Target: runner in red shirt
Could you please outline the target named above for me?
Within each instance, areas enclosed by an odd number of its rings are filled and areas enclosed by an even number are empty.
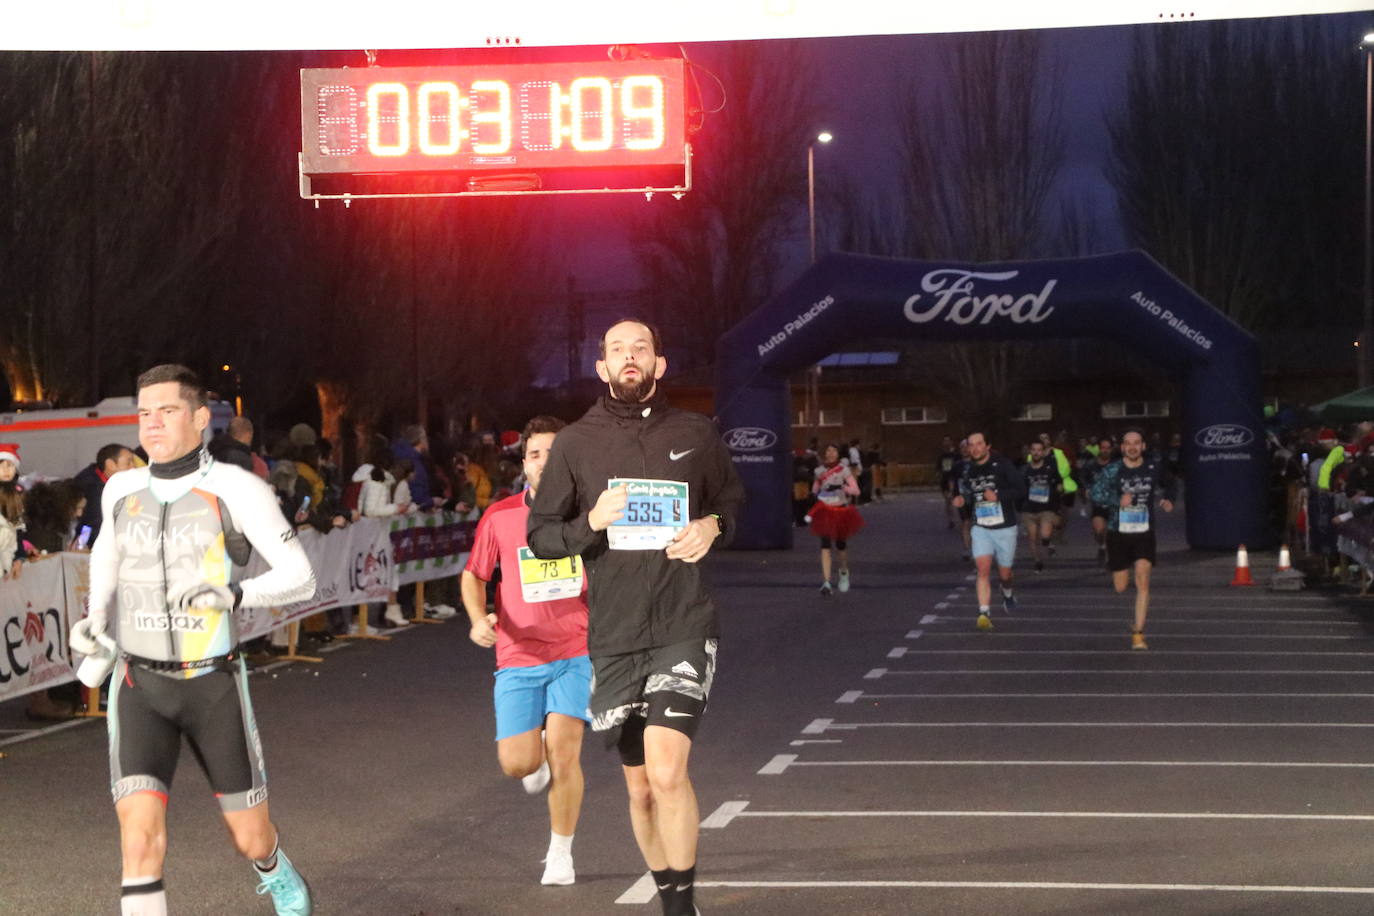
[[[529,508],[557,433],[565,424],[557,418],[542,416],[531,419],[524,429],[524,471],[529,489],[492,504],[482,516],[461,582],[462,600],[471,622],[470,638],[479,646],[496,648],[495,700],[497,751],[504,773],[522,780],[527,792],[535,794],[547,786],[551,837],[542,884],[567,886],[575,881],[571,846],[583,796],[583,776],[579,759],[590,694],[592,667],[588,657],[585,576],[579,556],[547,561],[535,558],[525,542]],[[499,564],[502,571],[493,614],[486,610],[487,585]]]

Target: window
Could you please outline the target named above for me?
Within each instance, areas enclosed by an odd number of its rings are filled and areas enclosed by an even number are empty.
[[[898,364],[900,354],[896,352],[861,352],[859,353],[839,353],[833,354],[821,360],[818,364],[823,367],[863,367],[892,366]]]
[[[818,426],[843,426],[843,412],[839,409],[820,409]],[[810,426],[805,411],[798,410],[795,415],[792,426],[805,428]]]
[[[947,414],[943,408],[933,407],[900,407],[896,408],[883,408],[881,412],[881,424],[888,425],[938,424],[947,422]]]
[[[1019,412],[1010,419],[1014,421],[1049,421],[1053,419],[1052,403],[1033,403],[1022,405]]]
[[[1103,403],[1101,409],[1101,417],[1111,419],[1122,419],[1170,416],[1169,401],[1112,401]]]

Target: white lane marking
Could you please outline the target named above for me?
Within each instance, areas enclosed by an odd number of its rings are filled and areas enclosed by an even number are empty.
[[[812,744],[839,744],[843,743],[841,739],[796,739],[788,743],[792,746],[802,746]]]
[[[879,679],[887,673],[888,669],[884,668],[873,668],[864,677],[864,679],[869,679],[874,680]]]
[[[1140,692],[1004,692],[948,693],[862,694],[869,699],[912,699],[1067,698],[1146,698],[1153,699],[1188,698],[1374,698],[1374,693],[1333,692],[1177,692],[1144,691]]]
[[[1261,813],[1189,812],[1155,812],[964,810],[816,811],[754,811],[741,812],[742,817],[777,818],[800,817],[811,818],[882,817],[939,818],[1011,818],[1080,819],[1201,820],[1292,820],[1374,822],[1374,815]]]
[[[1147,634],[1152,640],[1156,637],[1177,637],[1198,640],[1273,640],[1294,641],[1299,640],[1322,641],[1365,641],[1374,642],[1374,637],[1359,635],[1278,634],[1230,633],[1173,633],[1152,629]],[[1063,632],[1059,631],[1009,632],[1002,631],[997,634],[999,638],[1085,638],[1118,639],[1117,632]],[[932,631],[932,635],[949,636],[962,636],[977,635],[962,631]],[[1018,617],[1018,621],[1026,619]]]
[[[1336,886],[1189,884],[979,881],[711,881],[696,880],[696,887],[719,888],[912,888],[1086,890],[1261,893],[1324,894],[1366,895],[1374,894],[1374,887]]]
[[[930,655],[941,654],[982,655],[1125,655],[1143,658],[1150,656],[1128,648],[1116,650],[1072,649],[911,649],[912,653]],[[1356,657],[1367,658],[1374,657],[1374,653],[1355,651],[1292,651],[1270,650],[1177,650],[1171,649],[1155,655],[1179,656],[1186,655],[1229,655],[1303,657],[1311,656],[1326,657]],[[979,635],[978,639],[987,639],[987,635]]]
[[[758,771],[757,775],[778,775],[782,773],[790,766],[796,763],[798,755],[794,754],[779,754],[774,757]]]
[[[943,610],[949,607],[949,602],[939,602],[934,605],[935,610]],[[922,622],[925,623],[924,619]]]
[[[1346,620],[1281,620],[1250,618],[1186,618],[1164,614],[1158,615],[1152,614],[1149,619],[1154,622],[1166,621],[1171,624],[1199,625],[1237,624],[1342,627],[1361,627],[1361,622]],[[1046,616],[1018,613],[1017,619],[1021,621],[1041,622],[1102,623],[1121,622],[1122,615],[1116,612],[1092,617],[1072,617]],[[960,622],[966,618],[956,615],[931,615],[924,616],[919,623],[926,625],[944,622]],[[1158,635],[1159,631],[1152,628],[1151,635]]]
[[[618,904],[645,904],[654,900],[657,896],[656,883],[651,872],[646,872],[614,902]]]
[[[945,596],[945,601],[952,601],[957,600],[960,596],[958,592],[954,592]]]
[[[1246,601],[1227,604],[1228,596],[1209,596],[1192,600],[1172,601],[1166,598],[1159,598],[1157,593],[1152,592],[1152,604],[1158,603],[1161,608],[1171,611],[1183,609],[1188,610],[1203,610],[1290,611],[1296,613],[1321,613],[1336,614],[1345,610],[1340,606],[1326,603],[1303,606],[1286,603],[1264,604],[1252,601]],[[1055,597],[1035,589],[1030,593],[1034,595],[1036,606],[1043,607],[1089,608],[1106,609],[1116,606],[1126,606],[1121,598],[1105,593],[1099,598],[1082,595],[1067,597]]]
[[[1183,767],[1230,768],[1374,769],[1374,763],[1279,761],[1178,761],[1126,760],[864,760],[838,761],[799,761],[794,754],[782,767],[839,767],[844,766],[867,767],[903,766],[926,767],[1004,767]]]
[[[889,651],[886,657],[890,659],[899,659],[906,655],[907,651],[908,651],[906,647],[896,647]]]
[[[919,639],[925,631],[921,629],[914,629],[906,632],[905,638],[910,639]]]
[[[743,813],[749,805],[748,801],[736,800],[722,803],[715,811],[700,823],[701,829],[718,829],[726,827],[736,817]]]
[[[858,690],[846,691],[834,702],[844,704],[851,704],[857,702],[858,699],[864,695],[864,691]]]
[[[1315,675],[1374,675],[1374,670],[1354,669],[1131,669],[943,669],[898,670],[883,668],[874,670],[865,677],[872,679],[885,676],[906,675],[918,676],[937,675],[1037,675],[1041,674],[1064,675],[1147,675],[1168,674],[1172,675],[1213,674],[1302,676]]]
[[[75,718],[48,726],[27,730],[23,733],[0,741],[0,747],[16,744],[46,735],[52,734],[90,722],[106,722],[104,718],[91,716]]]
[[[964,581],[976,581],[977,577],[976,573],[974,574],[970,574],[966,576]]]
[[[804,733],[821,734],[828,730],[853,730],[861,728],[1209,728],[1260,728],[1367,729],[1374,728],[1374,722],[1244,722],[1222,721],[1161,722],[1141,721],[1005,721],[885,722],[837,723],[830,719],[814,721]]]

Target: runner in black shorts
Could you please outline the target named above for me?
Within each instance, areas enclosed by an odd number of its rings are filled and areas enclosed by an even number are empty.
[[[935,469],[941,492],[944,498],[947,527],[952,531],[956,526],[956,510],[953,504],[953,498],[958,492],[958,466],[964,456],[956,450],[952,437],[944,436],[941,445],[942,450],[935,463]]]
[[[1100,504],[1092,497],[1093,486],[1100,473],[1115,460],[1115,440],[1109,436],[1102,436],[1098,443],[1098,453],[1092,461],[1084,464],[1081,472],[1084,494],[1091,503],[1091,525],[1097,545],[1097,557],[1099,565],[1106,566],[1107,560],[1105,536],[1108,522],[1112,514],[1112,507]]]
[[[582,418],[561,432],[545,467],[529,518],[528,545],[540,559],[581,555],[589,580],[588,647],[595,673],[591,703],[592,727],[618,745],[629,797],[632,828],[641,853],[655,879],[665,916],[692,916],[699,813],[687,769],[692,743],[708,698],[716,662],[718,615],[696,563],[729,539],[744,492],[719,433],[708,417],[670,407],[655,385],[667,369],[657,331],[641,321],[619,321],[604,334],[596,370],[610,390]]]
[[[973,521],[973,506],[966,501],[956,505],[963,550],[962,560],[967,563],[971,558],[971,536]],[[953,476],[950,482],[952,489],[947,495],[950,504],[955,505],[955,497],[960,496],[960,480],[966,472],[970,462],[968,441],[965,437],[958,444],[960,460],[956,463]]]
[[[152,464],[112,475],[102,493],[103,527],[91,553],[89,614],[74,626],[69,644],[82,656],[102,652],[96,641],[116,613],[117,661],[109,696],[108,718],[111,787],[120,826],[123,866],[121,909],[123,916],[166,916],[162,875],[167,842],[165,809],[184,735],[205,772],[237,849],[253,862],[260,894],[270,893],[276,913],[306,916],[312,908],[308,887],[278,845],[278,833],[268,814],[266,772],[250,701],[234,611],[241,607],[281,606],[310,597],[316,588],[310,564],[271,489],[251,472],[212,460],[200,444],[210,418],[204,387],[186,367],[167,365],[151,369],[138,379],[139,438]],[[240,578],[252,550],[260,551],[271,570],[250,579]]]
[[[1150,577],[1156,554],[1156,541],[1153,507],[1154,498],[1159,497],[1159,505],[1167,512],[1173,511],[1174,481],[1160,458],[1144,459],[1144,437],[1139,430],[1132,429],[1123,434],[1121,459],[1113,462],[1099,472],[1092,487],[1093,502],[1110,507],[1111,514],[1107,522],[1106,551],[1115,590],[1121,594],[1126,590],[1134,573],[1136,592],[1132,648],[1142,650],[1148,648],[1143,634],[1148,611]]]

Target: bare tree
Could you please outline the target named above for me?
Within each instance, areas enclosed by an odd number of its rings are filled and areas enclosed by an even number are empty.
[[[941,79],[935,86],[910,83],[895,99],[900,159],[894,207],[849,216],[848,237],[869,242],[874,253],[923,259],[980,262],[1026,258],[1042,253],[1049,230],[1049,201],[1063,160],[1064,134],[1059,105],[1057,69],[1043,58],[1039,36],[1029,32],[1001,32],[958,36],[940,41]],[[932,352],[925,369],[929,383],[961,417],[995,431],[1002,429],[1016,408],[1015,391],[1021,346],[1003,342],[955,345]]]
[[[1359,283],[1357,252],[1360,173],[1360,60],[1350,46],[1357,29],[1341,34],[1331,22],[1297,19],[1281,23],[1234,21],[1165,25],[1138,32],[1133,50],[1125,109],[1110,121],[1113,142],[1111,171],[1130,238],[1209,301],[1246,327],[1257,329],[1277,323],[1293,310],[1326,315],[1353,306]]]
[[[728,45],[711,67],[725,93],[722,110],[709,115],[693,142],[694,189],[681,201],[666,201],[635,227],[632,240],[661,321],[676,325],[691,361],[706,362],[713,359],[716,339],[775,291],[805,192],[805,150],[819,118],[806,62],[795,42],[741,42]],[[710,96],[714,82],[704,75],[700,80]]]
[[[0,270],[16,321],[0,328],[0,352],[14,391],[58,401],[93,398],[103,379],[127,382],[152,359],[199,356],[212,344],[202,315],[222,263],[217,256],[242,213],[245,152],[255,135],[248,100],[263,76],[260,55],[62,54],[0,55],[0,127],[11,139],[2,162],[8,212],[0,240]]]

